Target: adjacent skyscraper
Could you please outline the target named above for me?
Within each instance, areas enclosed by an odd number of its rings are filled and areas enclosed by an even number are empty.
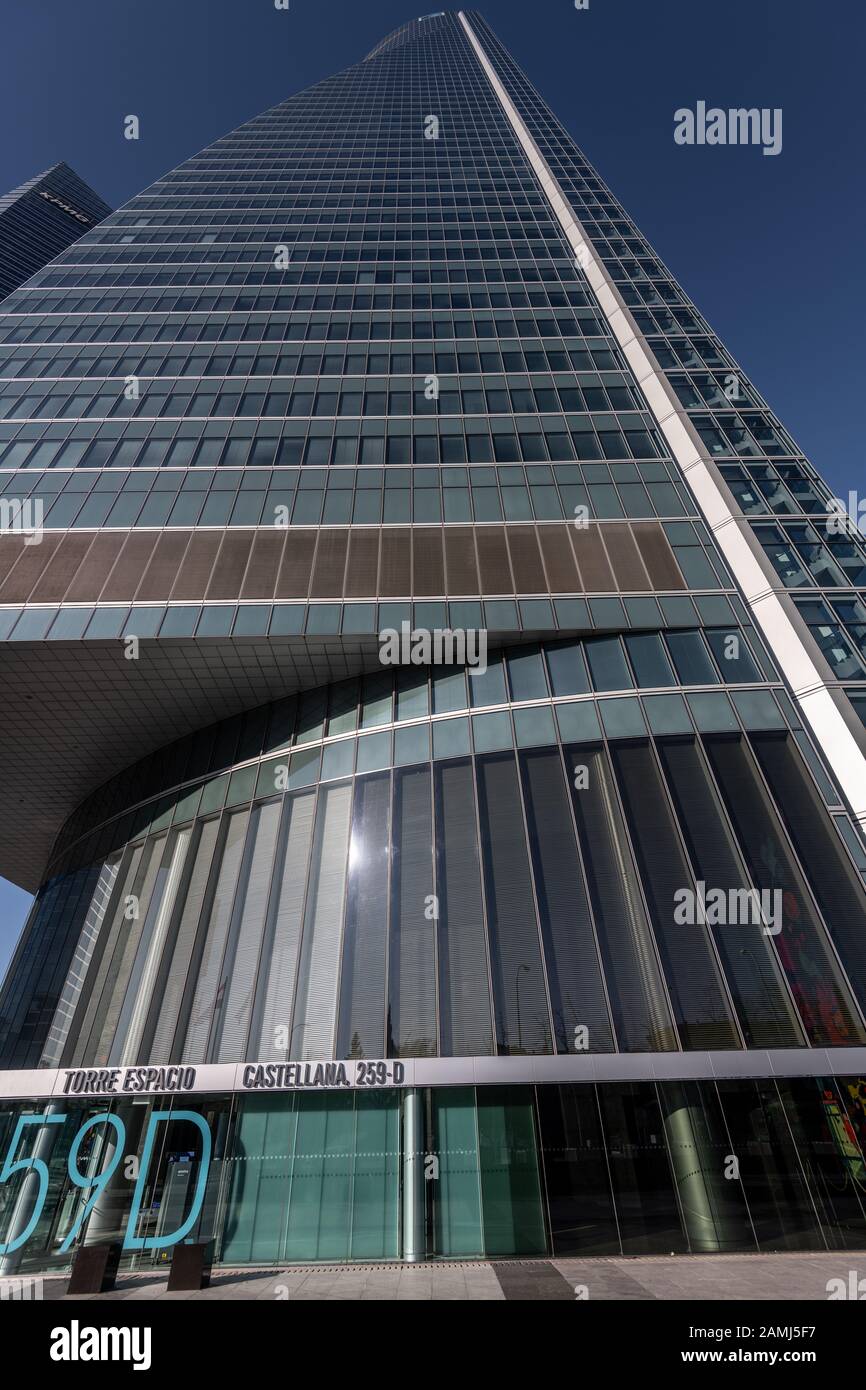
[[[77,1240],[122,1232],[130,1258],[149,1259],[185,1236],[216,1237],[219,1258],[233,1262],[861,1246],[866,1236],[866,937],[864,923],[866,556],[813,469],[479,14],[447,13],[416,20],[384,39],[365,60],[246,123],[137,196],[9,298],[0,317],[0,465],[6,535],[0,536],[0,654],[6,689],[0,741],[0,872],[40,892],[0,997],[0,1153],[49,1165],[41,1188],[26,1171],[3,1186],[8,1258],[64,1262]],[[92,1199],[68,1179],[67,1161],[98,1176]],[[134,1193],[117,1160],[137,1150],[143,1163]]]
[[[110,213],[110,207],[64,163],[60,162],[44,173],[30,180],[0,198],[0,299],[9,294],[82,235],[84,231],[98,223]]]

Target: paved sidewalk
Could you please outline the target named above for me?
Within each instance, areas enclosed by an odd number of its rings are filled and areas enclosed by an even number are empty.
[[[208,1290],[168,1295],[165,1274],[122,1274],[113,1293],[88,1297],[105,1300],[150,1300],[369,1301],[490,1301],[505,1300],[558,1301],[717,1300],[828,1300],[827,1281],[838,1278],[848,1283],[850,1270],[866,1279],[866,1250],[828,1253],[585,1259],[447,1262],[410,1266],[400,1264],[315,1266],[217,1271]],[[45,1275],[43,1289],[46,1301],[64,1298],[68,1279]]]

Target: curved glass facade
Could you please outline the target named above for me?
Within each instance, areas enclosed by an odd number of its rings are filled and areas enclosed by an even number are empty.
[[[69,830],[62,863],[38,899],[34,935],[49,935],[55,918],[79,923],[77,946],[41,1053],[14,1060],[48,1067],[363,1058],[399,1058],[846,1046],[864,1043],[864,888],[801,750],[820,768],[802,731],[788,729],[784,693],[762,684],[724,688],[711,660],[726,634],[685,630],[661,636],[609,637],[492,652],[485,671],[405,667],[322,688],[210,728],[94,796]],[[171,791],[117,813],[117,801],[157,776],[179,778]],[[656,689],[637,693],[636,672],[652,672]],[[717,683],[700,689],[678,684],[688,677]],[[763,910],[741,913],[757,890]],[[592,683],[630,692],[592,695]],[[206,755],[217,766],[197,777]]]

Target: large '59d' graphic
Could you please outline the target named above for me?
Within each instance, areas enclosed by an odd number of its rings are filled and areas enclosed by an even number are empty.
[[[144,1137],[137,1179],[123,1241],[124,1250],[164,1249],[181,1241],[194,1226],[201,1212],[212,1152],[211,1134],[206,1122],[200,1115],[188,1110],[162,1110],[151,1113]],[[175,1121],[191,1122],[200,1132],[202,1148],[196,1185],[188,1216],[175,1231],[152,1236],[136,1236],[136,1232],[155,1144],[158,1125]],[[74,1186],[90,1193],[58,1250],[59,1255],[68,1252],[124,1157],[126,1130],[123,1121],[116,1115],[107,1112],[89,1117],[75,1135],[67,1159],[68,1176]],[[0,1170],[0,1183],[4,1183],[17,1173],[26,1172],[34,1176],[39,1186],[24,1228],[6,1242],[0,1242],[0,1255],[6,1255],[24,1246],[37,1227],[49,1191],[49,1171],[46,1162],[35,1153],[19,1159],[14,1158],[23,1135],[31,1127],[62,1126],[69,1120],[68,1114],[24,1114],[19,1117]],[[100,1124],[113,1130],[113,1149],[104,1168],[98,1173],[81,1172],[78,1157],[86,1136]],[[13,1205],[13,1225],[22,1210],[20,1202]],[[23,1187],[21,1197],[30,1195]]]

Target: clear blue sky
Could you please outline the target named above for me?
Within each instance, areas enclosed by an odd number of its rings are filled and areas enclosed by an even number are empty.
[[[859,0],[727,0],[590,0],[589,10],[577,13],[571,0],[500,0],[478,6],[836,492],[863,487],[862,447],[855,426],[864,375],[862,242],[866,111],[861,95],[866,9]],[[275,10],[272,0],[147,0],[146,5],[102,0],[6,0],[3,17],[4,79],[0,87],[0,192],[63,158],[114,207],[233,127],[302,88],[358,60],[387,32],[427,9],[397,0],[291,0],[289,12]],[[674,110],[703,100],[709,105],[783,108],[783,153],[765,158],[757,148],[685,147],[673,143]],[[0,881],[0,971],[22,925],[27,898]],[[142,122],[139,142],[122,139],[122,118],[134,112]]]

